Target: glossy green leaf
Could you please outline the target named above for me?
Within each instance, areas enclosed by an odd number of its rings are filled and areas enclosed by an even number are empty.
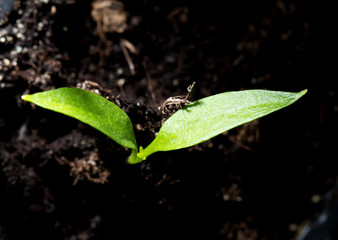
[[[68,115],[90,125],[108,136],[118,143],[123,146],[137,151],[137,146],[132,124],[130,119],[125,112],[113,103],[103,97],[91,92],[76,88],[60,88],[58,89],[22,96],[22,99],[33,103],[44,108]],[[136,162],[135,153],[132,160]]]
[[[227,92],[201,99],[190,104],[178,111],[164,123],[158,135],[148,147],[144,149],[140,148],[138,155],[140,159],[144,160],[151,154],[158,151],[166,151],[184,148],[198,144],[235,127],[261,117],[285,107],[295,102],[306,93],[306,90],[296,93],[275,91],[259,90],[246,90],[248,91]]]

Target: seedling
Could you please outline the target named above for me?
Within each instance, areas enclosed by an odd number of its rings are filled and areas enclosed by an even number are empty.
[[[158,134],[155,138],[145,149],[141,146],[138,152],[138,148],[131,120],[125,112],[113,103],[103,97],[91,92],[76,88],[60,88],[55,90],[51,90],[30,95],[23,95],[22,99],[33,103],[44,108],[68,115],[90,125],[108,136],[121,145],[132,150],[128,163],[134,164],[143,161],[152,154],[159,151],[170,151],[189,147],[200,143],[216,136],[228,130],[266,115],[290,105],[303,96],[308,91],[306,90],[296,93],[288,92],[261,90],[253,90],[226,92],[204,98],[187,104],[177,111],[164,122]],[[185,102],[189,100],[186,97]]]

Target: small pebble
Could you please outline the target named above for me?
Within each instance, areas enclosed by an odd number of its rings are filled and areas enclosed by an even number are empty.
[[[52,4],[51,9],[50,11],[52,15],[55,15],[57,11],[56,7],[57,6],[53,5]]]
[[[291,223],[289,226],[289,230],[294,232],[297,231],[298,227],[298,225],[294,223]]]
[[[118,86],[121,87],[125,84],[125,79],[122,78],[118,80],[117,83]]]
[[[319,194],[314,194],[311,198],[311,202],[315,204],[320,202],[322,200],[322,196],[318,195]]]
[[[117,70],[117,74],[120,75],[122,75],[124,72],[122,68],[118,68]]]
[[[5,58],[4,57],[3,62],[5,66],[9,66],[11,62],[10,61],[9,59]]]

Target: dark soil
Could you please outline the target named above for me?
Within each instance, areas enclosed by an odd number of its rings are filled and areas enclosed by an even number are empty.
[[[307,224],[316,220],[323,208],[332,213],[337,207],[338,162],[336,158],[338,107],[337,92],[328,72],[327,57],[321,54],[331,51],[329,38],[324,28],[324,16],[329,15],[326,8],[307,1],[220,1],[150,0],[117,2],[112,0],[43,0],[9,1],[0,1],[0,68],[0,239],[141,239],[192,239],[196,238],[238,240],[277,239],[296,239]],[[21,95],[67,86],[92,90],[108,97],[126,111],[134,125],[139,145],[145,146],[151,142],[159,128],[162,118],[157,109],[168,97],[187,94],[187,86],[196,81],[192,100],[231,90],[262,89],[297,91],[308,89],[308,94],[297,103],[285,109],[227,132],[197,146],[177,151],[156,153],[140,164],[129,165],[124,162],[130,152],[94,129],[76,120],[32,105],[21,100]],[[311,239],[338,239],[336,214],[326,222],[324,227],[310,227],[314,234],[327,234],[327,238]]]

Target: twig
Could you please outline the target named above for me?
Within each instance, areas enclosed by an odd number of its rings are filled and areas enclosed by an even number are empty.
[[[131,59],[127,49],[126,46],[128,44],[132,44],[126,40],[122,38],[120,38],[120,46],[122,50],[129,67],[131,74],[134,75],[136,74],[135,69],[135,67]],[[129,46],[128,47],[129,49]]]
[[[187,89],[188,93],[185,98],[184,100],[190,99],[189,98],[196,83],[197,82],[194,82],[190,85],[189,85]]]
[[[156,100],[156,95],[153,90],[152,81],[152,79],[151,78],[145,62],[144,60],[142,63],[146,74],[147,84],[148,89],[150,93],[152,100],[155,105],[157,105]]]

